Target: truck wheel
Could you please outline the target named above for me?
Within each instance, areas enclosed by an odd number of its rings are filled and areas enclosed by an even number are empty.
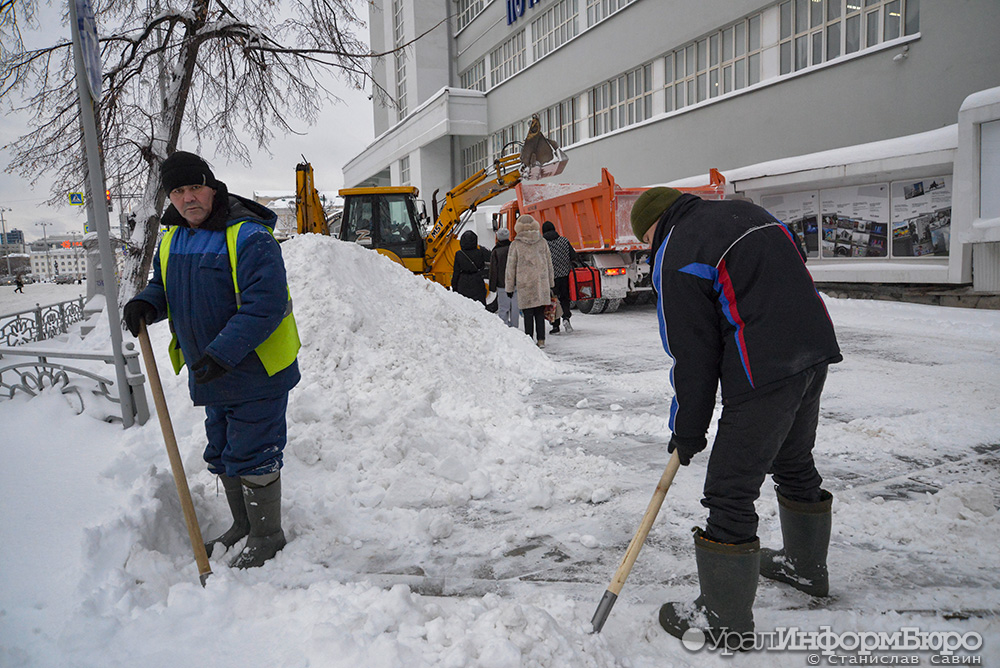
[[[602,312],[606,313],[613,313],[617,311],[623,301],[622,298],[614,298],[612,299],[606,299],[606,305]]]
[[[597,299],[581,301],[577,302],[578,309],[581,313],[588,314],[599,314],[603,312],[608,301],[602,298]]]

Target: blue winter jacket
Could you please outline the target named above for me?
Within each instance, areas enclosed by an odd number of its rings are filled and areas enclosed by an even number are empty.
[[[294,387],[300,379],[297,361],[272,376],[268,375],[254,350],[278,327],[284,317],[288,298],[286,274],[279,246],[269,231],[276,223],[276,213],[250,200],[229,194],[224,184],[219,182],[210,218],[198,228],[191,228],[171,204],[161,221],[164,226],[180,226],[172,239],[166,277],[162,276],[159,262],[154,260],[154,275],[146,288],[135,297],[153,305],[157,312],[154,322],[167,318],[168,295],[171,321],[188,367],[207,353],[229,371],[217,379],[201,385],[195,384],[193,374],[188,374],[189,391],[195,405],[225,405],[278,396]],[[242,306],[237,310],[231,267],[226,246],[226,228],[245,221],[237,237],[237,280],[241,290]]]

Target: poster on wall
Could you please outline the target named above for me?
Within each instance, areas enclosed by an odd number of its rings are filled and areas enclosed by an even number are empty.
[[[828,189],[820,191],[822,231],[822,258],[873,257],[888,257],[889,188],[886,183]]]
[[[805,244],[808,257],[819,257],[819,232],[818,228],[819,206],[819,195],[817,191],[804,191],[800,192],[765,196],[761,197],[761,205],[775,217],[796,232]]]
[[[950,247],[951,207],[951,177],[935,177],[893,182],[891,186],[892,210],[892,257],[948,256]]]

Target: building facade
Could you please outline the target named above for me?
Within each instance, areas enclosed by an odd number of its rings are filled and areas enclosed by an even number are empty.
[[[1000,85],[999,1],[991,0],[807,0],[703,2],[692,0],[376,0],[370,3],[371,44],[374,51],[386,51],[428,34],[380,63],[374,77],[391,99],[372,106],[376,140],[344,167],[345,186],[416,184],[426,199],[435,190],[445,191],[498,157],[516,150],[532,114],[539,114],[544,132],[564,147],[570,162],[558,180],[568,183],[597,183],[603,166],[624,186],[706,181],[711,167],[732,173],[778,162],[785,177],[768,180],[756,172],[735,190],[787,218],[797,218],[823,280],[971,281],[971,251],[951,234],[951,198],[961,196],[953,182],[958,145],[959,110],[969,96]],[[802,174],[791,158],[828,155],[838,149],[846,152],[828,165],[808,160],[809,174]],[[886,155],[874,160],[863,147],[896,141]]]
[[[64,276],[71,277],[75,280],[82,280],[86,278],[87,266],[86,252],[83,245],[83,235],[49,235],[46,240],[37,240],[29,244],[31,272],[38,280],[51,280],[57,276]]]

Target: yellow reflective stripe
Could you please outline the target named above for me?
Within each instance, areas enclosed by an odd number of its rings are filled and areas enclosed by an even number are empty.
[[[167,318],[171,330],[172,338],[168,345],[168,356],[175,374],[178,375],[185,362],[182,351],[181,350],[176,335],[173,331],[173,326],[170,313],[169,298],[166,299],[167,309]],[[161,271],[161,280],[166,298],[166,286],[167,282],[166,278],[170,247],[173,235],[177,231],[178,227],[171,227],[166,231],[161,239],[159,250],[159,259]]]

